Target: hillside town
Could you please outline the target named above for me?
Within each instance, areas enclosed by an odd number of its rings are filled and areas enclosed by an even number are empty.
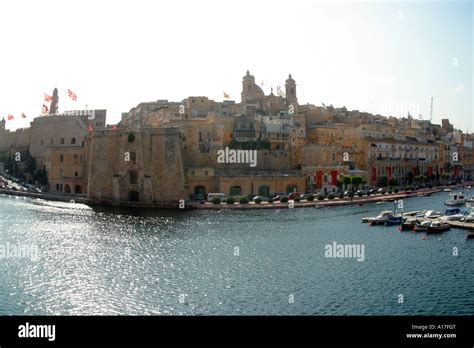
[[[329,194],[340,193],[348,189],[397,188],[454,183],[473,180],[474,174],[474,135],[455,129],[447,117],[437,124],[407,116],[402,118],[375,115],[362,111],[324,105],[298,104],[296,79],[289,75],[283,88],[266,95],[248,70],[243,77],[240,104],[224,94],[224,101],[218,102],[203,96],[191,96],[179,102],[160,100],[140,103],[123,114],[117,125],[107,124],[107,110],[83,110],[58,112],[58,91],[54,91],[48,113],[34,118],[29,128],[7,131],[7,121],[3,118],[0,125],[0,171],[51,194],[84,197],[92,201],[116,204],[127,202],[154,203],[201,199],[210,193],[222,193],[229,196],[256,195],[269,198],[294,192]]]

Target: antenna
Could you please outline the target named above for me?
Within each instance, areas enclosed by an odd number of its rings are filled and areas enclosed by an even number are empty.
[[[433,109],[433,97],[431,97],[431,101],[430,116],[430,123],[432,123]]]

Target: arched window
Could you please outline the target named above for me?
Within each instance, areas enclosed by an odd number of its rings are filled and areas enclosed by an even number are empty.
[[[80,185],[76,185],[75,188],[75,194],[81,194],[82,192],[81,187]]]
[[[137,172],[133,171],[132,170],[129,174],[130,178],[130,184],[133,185],[137,184]]]
[[[62,146],[65,142],[64,138],[60,138],[60,143]]]
[[[76,138],[71,138],[71,144],[76,144]]]
[[[67,183],[64,188],[64,192],[68,194],[72,193],[71,192],[71,188]]]

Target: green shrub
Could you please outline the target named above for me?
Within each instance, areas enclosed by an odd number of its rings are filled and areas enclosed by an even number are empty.
[[[397,189],[396,187],[394,190],[395,193],[398,193],[399,191],[398,187]]]
[[[244,204],[248,204],[249,202],[249,198],[246,196],[243,196],[239,197],[239,203]]]
[[[259,204],[263,201],[262,200],[259,196],[259,198],[255,199],[254,203],[255,201],[255,204]]]
[[[235,201],[233,197],[228,197],[226,201],[227,204],[234,204]]]
[[[280,202],[283,203],[289,202],[288,201],[288,196],[281,196],[280,198]]]
[[[392,194],[393,190],[392,192],[392,189],[389,189],[388,192],[390,194]]]
[[[221,203],[221,199],[219,197],[215,197],[212,201],[213,204],[219,204]]]
[[[317,196],[317,199],[320,200],[324,200],[325,199],[325,195],[321,193],[320,192]]]
[[[334,199],[335,197],[336,196],[332,193],[331,192],[328,196],[328,199]]]
[[[343,197],[344,199],[344,194],[343,193],[339,193],[338,198],[342,199]]]
[[[274,199],[272,198],[268,198],[267,201],[269,203],[273,203],[274,201]]]
[[[315,198],[313,194],[309,194],[306,199],[308,200],[306,201],[314,201],[314,197]]]
[[[128,135],[128,142],[131,143],[135,140],[135,136],[134,134],[130,132]]]
[[[300,202],[301,200],[301,198],[299,197],[295,197],[294,200],[294,202]]]
[[[369,190],[367,193],[367,196],[370,196],[371,194],[371,192]]]
[[[358,192],[357,194],[359,197],[363,196],[363,193],[362,192]]]

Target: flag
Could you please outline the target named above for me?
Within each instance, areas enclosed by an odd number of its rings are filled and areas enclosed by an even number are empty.
[[[77,101],[77,97],[75,93],[69,89],[68,90],[68,94],[70,98],[74,101]]]
[[[230,95],[225,92],[222,94],[224,94],[224,98],[227,99],[231,98],[230,97]]]
[[[42,114],[47,114],[49,111],[49,109],[44,103],[42,109]]]
[[[44,101],[47,102],[52,102],[52,97],[46,94],[44,94]]]
[[[112,130],[117,130],[117,125],[112,125]]]
[[[22,111],[21,117],[23,118],[27,118],[27,117]]]
[[[264,85],[264,81],[262,79],[261,83],[262,87]]]
[[[92,123],[89,123],[88,128],[88,132],[92,132],[93,130]]]
[[[10,114],[8,114],[7,119],[10,120],[14,120],[14,116]]]

